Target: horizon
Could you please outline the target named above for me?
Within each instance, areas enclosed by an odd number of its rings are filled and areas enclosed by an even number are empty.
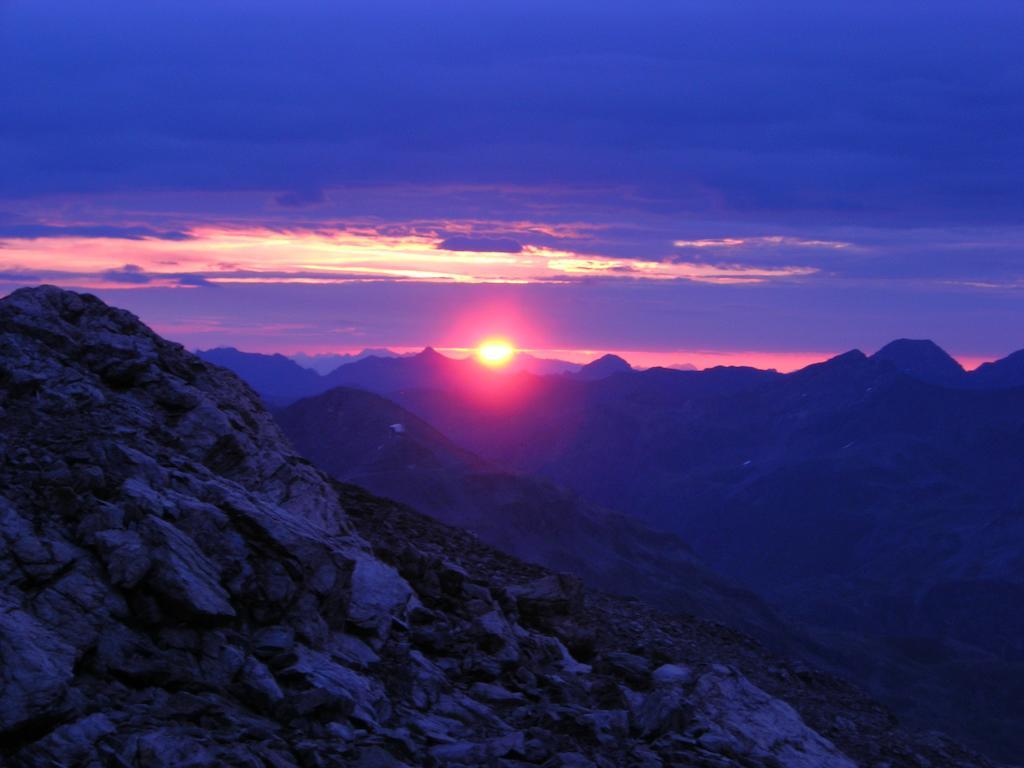
[[[631,350],[583,350],[514,348],[515,355],[525,354],[541,359],[570,363],[581,366],[607,355],[614,355],[623,359],[635,369],[665,368],[681,370],[704,370],[719,366],[739,366],[790,373],[850,352],[859,351],[869,356],[880,350],[883,346],[876,349],[864,350],[858,347],[826,353],[775,355],[771,353],[747,351],[719,352],[705,350],[688,352],[681,351],[657,352]],[[292,360],[304,356],[378,356],[376,352],[388,352],[397,357],[408,357],[432,350],[454,360],[472,359],[477,351],[477,347],[445,347],[428,344],[416,347],[381,347],[317,352],[243,349],[230,344],[207,347],[193,347],[196,352],[208,352],[217,349],[233,349],[241,353],[270,355],[278,354]],[[986,358],[964,358],[951,353],[939,344],[935,344],[955,360],[969,373],[983,364],[1001,359],[1019,350],[1011,350],[1002,356]],[[930,339],[910,339],[914,341],[935,341]],[[708,361],[703,366],[700,361]]]

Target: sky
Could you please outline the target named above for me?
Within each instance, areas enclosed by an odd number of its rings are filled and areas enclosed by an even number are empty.
[[[147,2],[0,0],[0,294],[41,281],[90,291],[137,314],[160,332],[193,348],[231,344],[251,351],[331,352],[383,346],[469,348],[488,336],[507,337],[520,347],[583,359],[603,350],[623,352],[638,364],[745,362],[786,369],[854,347],[870,352],[896,337],[932,338],[969,365],[1024,347],[1024,7],[1021,0],[858,2],[691,0],[516,2],[256,0],[151,0]]]

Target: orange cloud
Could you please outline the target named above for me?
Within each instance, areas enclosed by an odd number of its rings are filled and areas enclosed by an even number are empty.
[[[506,283],[561,282],[580,279],[681,280],[714,283],[758,282],[811,275],[816,269],[798,266],[769,268],[732,264],[707,264],[612,258],[562,249],[525,245],[520,252],[442,250],[437,245],[459,227],[446,225],[444,233],[399,227],[380,228],[366,224],[346,227],[335,231],[201,226],[188,231],[189,238],[175,241],[151,239],[129,240],[72,237],[6,241],[3,252],[6,269],[56,276],[61,284],[85,287],[127,287],[237,283],[326,283],[344,281],[389,280],[466,283]],[[521,221],[505,230],[525,231],[529,225]]]

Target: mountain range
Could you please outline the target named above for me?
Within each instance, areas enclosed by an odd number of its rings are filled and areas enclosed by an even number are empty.
[[[201,359],[228,368],[241,376],[272,405],[285,405],[298,399],[318,394],[339,386],[352,386],[379,392],[391,392],[411,385],[450,386],[470,380],[482,380],[486,388],[493,389],[500,378],[515,374],[550,375],[565,376],[583,380],[595,380],[632,369],[626,361],[615,355],[605,355],[584,365],[518,352],[509,364],[498,371],[479,364],[473,357],[450,358],[429,347],[415,355],[398,355],[387,350],[368,350],[353,356],[327,355],[317,356],[316,369],[301,365],[299,356],[242,352],[232,347],[220,347],[195,352]],[[341,361],[326,371],[325,361]]]
[[[916,722],[934,722],[1009,759],[1024,752],[1017,724],[1024,716],[1024,651],[1020,607],[1024,602],[1024,495],[1018,476],[1024,449],[1024,352],[967,372],[932,341],[896,340],[869,357],[856,350],[787,375],[750,368],[617,370],[589,381],[585,376],[482,375],[431,351],[408,359],[343,366],[333,380],[384,395],[422,420],[452,445],[510,473],[555,483],[591,505],[629,515],[641,525],[678,535],[720,577],[753,591],[812,636],[840,671],[865,685]],[[973,702],[969,715],[959,706],[962,700]]]
[[[361,390],[339,387],[316,397],[305,399],[274,413],[285,434],[302,455],[335,478],[413,506],[440,521],[470,531],[492,546],[522,559],[581,576],[587,584],[609,592],[634,596],[664,607],[717,620],[750,633],[780,650],[797,644],[780,621],[752,592],[736,588],[710,572],[679,537],[649,528],[627,516],[606,510],[548,481],[507,471],[457,446],[420,419],[383,397]]]
[[[853,768],[859,766],[992,768],[994,763],[938,735],[910,733],[882,706],[837,678],[774,654],[729,627],[585,588],[576,577],[518,560],[408,507],[328,478],[295,453],[256,394],[236,376],[159,337],[128,312],[111,308],[95,297],[42,286],[0,299],[0,707],[0,759],[15,768],[109,765],[149,768],[236,766],[547,766],[554,768],[686,765],[701,768]]]

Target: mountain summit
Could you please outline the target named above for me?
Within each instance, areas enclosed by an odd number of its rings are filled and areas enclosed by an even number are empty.
[[[574,376],[580,380],[592,381],[609,377],[618,373],[629,372],[633,370],[629,363],[621,357],[613,354],[606,354],[583,366]]]
[[[902,372],[925,382],[946,386],[962,384],[965,374],[963,367],[951,356],[935,343],[929,340],[900,339],[889,343],[873,355],[872,359],[890,363]]]

